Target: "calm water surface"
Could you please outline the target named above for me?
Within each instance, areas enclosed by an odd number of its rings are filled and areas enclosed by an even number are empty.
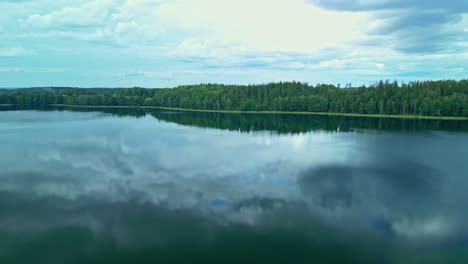
[[[245,115],[108,109],[71,111],[62,109],[24,110],[3,108],[0,112],[0,263],[273,263],[468,263],[468,124],[460,121],[434,121],[278,115]]]

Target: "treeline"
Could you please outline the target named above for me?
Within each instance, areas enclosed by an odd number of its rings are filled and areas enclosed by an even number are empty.
[[[414,82],[400,85],[396,82],[381,81],[371,86],[352,89],[341,89],[333,85],[318,84],[314,86],[306,83],[296,82],[284,82],[256,85],[233,85],[205,84],[179,87],[170,89],[155,89],[133,88],[103,92],[90,89],[84,89],[52,93],[42,92],[23,92],[19,91],[6,93],[0,91],[0,104],[36,105],[59,104],[78,105],[139,106],[152,106],[215,110],[266,111],[313,112],[324,112],[397,115],[448,116],[463,116],[468,117],[468,80],[454,81],[455,80],[437,81]]]

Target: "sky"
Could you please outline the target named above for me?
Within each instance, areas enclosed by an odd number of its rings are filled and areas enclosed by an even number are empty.
[[[468,77],[468,2],[458,0],[207,0],[0,0],[0,87],[72,86],[77,87],[130,87],[137,86],[154,88],[203,83],[245,84],[295,80],[314,84],[319,83],[367,85],[383,79],[402,81],[437,79],[463,79]]]

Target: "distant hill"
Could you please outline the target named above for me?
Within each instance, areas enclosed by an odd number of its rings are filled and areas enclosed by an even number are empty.
[[[56,93],[60,91],[96,91],[97,93],[101,93],[117,91],[124,89],[125,88],[89,88],[67,87],[31,87],[29,88],[2,88],[1,87],[0,92],[8,93],[15,92],[35,92],[33,93],[39,92]]]

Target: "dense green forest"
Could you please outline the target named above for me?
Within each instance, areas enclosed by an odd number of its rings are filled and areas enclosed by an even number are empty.
[[[381,81],[371,86],[348,89],[344,89],[331,85],[319,84],[315,85],[299,82],[284,82],[255,85],[232,85],[206,84],[159,89],[132,88],[106,91],[89,89],[62,90],[55,92],[36,92],[16,90],[0,92],[0,104],[35,105],[61,104],[74,105],[139,106],[151,106],[214,110],[267,111],[351,113],[364,114],[403,115],[468,117],[468,80],[454,81],[455,80],[435,81],[413,82],[400,85],[396,82]]]

